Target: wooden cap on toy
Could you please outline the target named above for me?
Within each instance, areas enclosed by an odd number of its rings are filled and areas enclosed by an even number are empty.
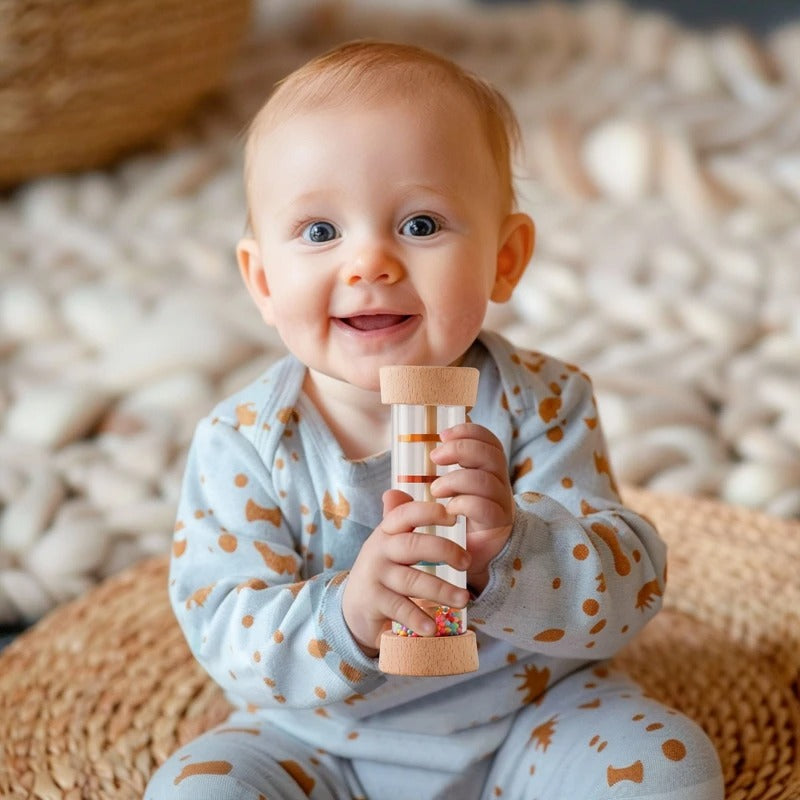
[[[479,371],[471,367],[403,366],[388,366],[380,368],[381,400],[385,404],[430,405],[473,407],[476,401],[479,376]]]
[[[462,674],[476,671],[479,665],[476,638],[473,631],[469,630],[457,636],[423,637],[398,636],[388,630],[382,634],[380,643],[379,668],[383,673],[408,676],[431,677]]]

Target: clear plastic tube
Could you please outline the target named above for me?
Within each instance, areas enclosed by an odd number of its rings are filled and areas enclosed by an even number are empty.
[[[393,404],[392,409],[392,487],[408,493],[414,500],[447,503],[450,498],[433,498],[430,489],[431,483],[439,476],[458,468],[458,466],[437,466],[430,458],[430,452],[440,443],[439,432],[466,420],[466,408],[462,406],[444,406]],[[412,598],[437,624],[436,636],[452,636],[462,634],[467,630],[466,609],[458,609],[417,598]],[[466,573],[443,563],[420,562],[415,567],[435,575],[461,588],[466,588]],[[453,527],[433,526],[417,529],[417,532],[449,538],[465,548],[466,544],[466,519],[459,515]],[[400,636],[419,636],[415,632],[394,621],[392,632]]]

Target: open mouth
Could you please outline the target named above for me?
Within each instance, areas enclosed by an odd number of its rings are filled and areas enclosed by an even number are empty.
[[[348,317],[338,318],[341,323],[358,331],[368,332],[388,329],[402,324],[411,318],[410,315],[390,314],[365,314]]]

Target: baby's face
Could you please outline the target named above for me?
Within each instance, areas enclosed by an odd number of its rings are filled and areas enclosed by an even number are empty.
[[[359,108],[311,110],[284,121],[259,139],[249,180],[256,249],[267,284],[256,301],[266,321],[275,325],[287,348],[311,369],[366,389],[378,390],[378,367],[388,364],[449,365],[461,357],[480,331],[495,282],[500,233],[505,218],[494,163],[474,111],[445,93],[435,112],[395,103]]]

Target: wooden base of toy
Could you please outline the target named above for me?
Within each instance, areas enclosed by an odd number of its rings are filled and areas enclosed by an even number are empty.
[[[389,630],[381,635],[379,662],[379,667],[384,673],[409,676],[432,677],[462,674],[476,671],[478,667],[477,641],[474,632],[468,631],[456,636],[430,637],[417,637],[397,636]]]

